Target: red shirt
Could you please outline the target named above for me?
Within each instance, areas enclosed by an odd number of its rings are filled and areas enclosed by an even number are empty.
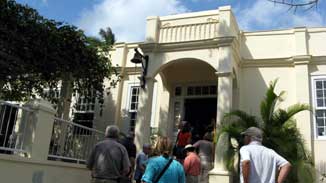
[[[191,133],[189,132],[179,132],[178,137],[178,141],[177,145],[179,146],[183,146],[183,147],[187,145],[190,140],[191,136]]]
[[[196,176],[200,175],[201,164],[200,159],[196,153],[192,152],[190,152],[187,156],[184,161],[184,167],[185,173],[189,175]]]

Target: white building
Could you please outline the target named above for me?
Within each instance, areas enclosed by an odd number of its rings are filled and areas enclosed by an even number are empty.
[[[146,34],[145,42],[133,43],[117,43],[112,53],[113,65],[119,65],[123,79],[105,100],[102,116],[95,114],[95,126],[102,128],[109,122],[113,122],[120,126],[124,132],[135,129],[137,147],[150,140],[150,130],[172,137],[177,130],[176,126],[180,120],[187,120],[200,129],[206,127],[210,122],[212,118],[216,118],[216,123],[220,122],[224,113],[234,109],[240,109],[253,114],[259,114],[259,105],[264,95],[270,81],[279,78],[276,90],[280,91],[284,90],[288,93],[286,99],[281,108],[297,103],[307,103],[314,107],[314,113],[303,112],[296,116],[297,124],[306,141],[306,145],[313,155],[317,166],[325,166],[326,154],[326,149],[321,147],[326,146],[326,49],[324,45],[326,41],[326,28],[312,28],[300,27],[291,29],[250,32],[240,30],[230,7],[226,6],[215,10],[159,17],[147,17]],[[145,89],[141,89],[138,77],[141,76],[141,68],[130,61],[133,57],[135,48],[139,49],[143,54],[149,56],[148,68]],[[219,162],[215,162],[215,168],[216,176],[229,177]]]
[[[160,17],[147,17],[146,36],[144,42],[134,43],[117,43],[111,53],[112,65],[118,65],[122,78],[117,87],[112,89],[106,94],[103,106],[96,105],[96,99],[87,100],[80,97],[76,100],[77,104],[73,111],[74,122],[103,131],[108,124],[117,124],[124,132],[135,131],[136,137],[135,141],[138,148],[144,143],[149,142],[151,134],[158,133],[174,138],[178,123],[182,120],[186,120],[190,122],[201,132],[210,124],[213,118],[219,124],[224,114],[234,109],[239,109],[255,115],[259,115],[259,106],[270,81],[278,78],[277,91],[287,91],[286,100],[279,107],[283,108],[296,103],[307,103],[313,107],[313,113],[307,111],[299,113],[296,117],[297,125],[303,135],[307,147],[312,153],[316,165],[322,172],[326,172],[326,134],[326,28],[311,28],[301,27],[292,29],[250,32],[241,31],[238,26],[230,7],[226,6],[215,10]],[[23,108],[18,109],[29,112],[33,117],[32,123],[26,125],[32,125],[34,133],[27,133],[26,148],[22,144],[17,152],[23,152],[30,155],[31,159],[16,157],[0,154],[2,180],[14,182],[20,182],[26,180],[45,180],[45,182],[88,182],[89,173],[83,165],[68,165],[64,162],[49,161],[49,157],[59,158],[63,157],[51,151],[55,146],[50,144],[53,139],[53,127],[58,124],[75,125],[69,129],[83,128],[79,134],[72,132],[73,137],[85,144],[83,148],[89,149],[96,140],[94,135],[92,140],[89,134],[102,134],[98,131],[88,132],[94,129],[87,129],[54,117],[55,111],[47,104],[36,102],[30,104],[32,110]],[[135,65],[130,60],[134,57],[135,47],[149,58],[147,73],[145,79],[145,88],[141,88],[139,78],[142,74],[141,64]],[[222,162],[216,161],[213,170],[210,175],[210,182],[230,182],[230,175],[224,167]],[[87,150],[83,149],[70,160],[84,160],[87,155]],[[4,126],[3,119],[7,118],[11,121],[15,121],[17,117],[11,118],[11,111],[9,116],[2,116],[1,126]],[[6,134],[0,141],[5,146],[10,136]],[[18,111],[8,104],[3,110]],[[14,129],[8,121],[6,131]],[[25,172],[19,176],[15,176],[15,172]],[[19,120],[23,119],[24,115],[18,116]],[[18,162],[25,166],[17,166]]]

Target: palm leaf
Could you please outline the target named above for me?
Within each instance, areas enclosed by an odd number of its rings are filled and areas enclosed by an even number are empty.
[[[244,126],[242,127],[246,128],[253,126],[257,126],[256,127],[260,126],[260,124],[256,118],[255,116],[247,114],[246,112],[239,110],[235,110],[228,113],[227,112],[224,116],[222,123],[226,123],[235,122],[239,123],[239,125]],[[233,120],[232,119],[233,117]]]
[[[260,106],[261,116],[265,125],[269,122],[271,118],[274,111],[275,106],[278,98],[279,96],[275,94],[274,90],[275,88],[276,82],[277,84],[277,79],[271,82],[270,81],[269,87],[266,92],[264,100],[262,101]]]

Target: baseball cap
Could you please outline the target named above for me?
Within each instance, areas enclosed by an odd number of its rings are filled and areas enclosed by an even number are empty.
[[[253,137],[257,140],[262,141],[263,137],[263,131],[260,129],[256,127],[249,127],[249,128],[245,130],[245,131],[241,133],[241,135],[245,135],[248,136]]]

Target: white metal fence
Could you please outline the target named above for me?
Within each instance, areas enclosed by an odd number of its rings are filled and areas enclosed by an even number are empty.
[[[26,156],[27,152],[24,148],[24,139],[26,135],[26,128],[31,119],[32,115],[31,115],[33,111],[27,108],[22,107],[18,104],[14,104],[2,101],[0,101],[0,154],[16,154],[20,153]]]
[[[52,136],[49,151],[48,160],[59,160],[67,162],[82,163],[83,165],[86,161],[93,147],[96,143],[104,138],[104,133],[100,131],[90,128],[68,121],[59,118],[55,118],[53,128]]]

